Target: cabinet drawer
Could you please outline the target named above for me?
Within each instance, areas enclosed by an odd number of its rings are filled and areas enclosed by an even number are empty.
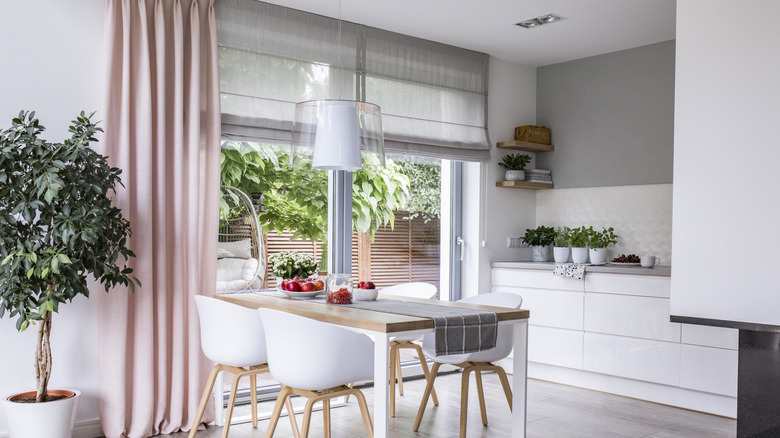
[[[583,337],[583,332],[542,327],[529,326],[528,359],[529,361],[577,369],[582,369]]]
[[[733,397],[737,396],[738,351],[690,345],[682,345],[681,352],[680,383],[681,387]]]
[[[538,289],[495,286],[491,289],[495,292],[509,292],[523,296],[522,308],[532,311],[529,323],[533,325],[579,330],[583,330],[583,312],[584,292],[572,292]]]
[[[739,342],[739,330],[735,329],[697,325],[686,324],[682,324],[682,343],[710,347],[738,350]]]
[[[581,280],[566,278],[552,275],[552,271],[544,270],[510,269],[508,268],[492,268],[492,285],[497,286],[504,286],[534,288],[576,291],[584,291],[584,282]]]
[[[595,292],[667,298],[670,298],[670,277],[663,277],[636,275],[611,274],[587,273],[584,278],[585,280],[585,291],[590,292]]]
[[[669,299],[660,298],[594,293],[585,293],[585,306],[584,329],[589,332],[593,332],[675,342],[680,342],[680,324],[669,322],[670,303]]]
[[[667,342],[589,333],[585,333],[584,337],[583,360],[583,369],[594,372],[652,382],[675,386],[679,386],[680,376],[680,344]]]

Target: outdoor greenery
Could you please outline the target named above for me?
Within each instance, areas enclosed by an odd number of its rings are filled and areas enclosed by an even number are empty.
[[[605,228],[601,231],[595,231],[592,226],[588,228],[588,246],[591,248],[605,248],[611,244],[617,243],[617,236],[614,232],[614,227]]]
[[[327,216],[327,172],[310,168],[310,163],[297,163],[294,167],[289,164],[289,147],[243,142],[225,142],[222,147],[221,172],[222,184],[236,187],[248,194],[261,193],[265,195],[265,212],[261,218],[264,233],[273,230],[280,233],[286,230],[294,233],[293,239],[323,240],[326,236]],[[434,160],[419,159],[412,161],[395,161],[388,158],[386,166],[382,168],[371,162],[360,171],[353,172],[353,195],[352,218],[353,227],[359,234],[368,233],[372,238],[379,227],[394,226],[394,211],[409,211],[411,218],[420,215],[427,220],[440,216],[440,197],[439,193],[440,165]]]
[[[547,246],[552,244],[556,235],[555,229],[552,227],[540,226],[535,229],[527,229],[522,239],[522,242],[530,246]]]
[[[118,285],[128,286],[132,290],[140,283],[124,263],[135,254],[126,245],[131,232],[130,224],[113,204],[111,199],[117,185],[121,185],[120,169],[109,167],[105,157],[88,147],[100,129],[91,120],[92,115],[80,114],[68,129],[72,136],[61,143],[50,143],[39,137],[44,130],[33,112],[21,112],[9,128],[0,133],[0,270],[0,318],[7,314],[16,318],[16,328],[22,332],[32,324],[39,324],[35,366],[38,402],[44,402],[52,364],[50,338],[52,312],[58,312],[60,305],[71,301],[79,294],[88,297],[87,278],[94,278],[108,290]]]
[[[570,238],[572,231],[569,227],[564,226],[557,228],[554,240],[554,246],[559,247],[568,247]]]
[[[504,156],[498,164],[500,167],[506,170],[524,170],[525,166],[531,161],[531,157],[526,154],[509,154]]]

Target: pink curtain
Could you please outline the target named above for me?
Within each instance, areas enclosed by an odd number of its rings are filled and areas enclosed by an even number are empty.
[[[103,125],[105,132],[104,148],[113,165],[122,169],[125,188],[117,194],[117,203],[131,222],[134,233],[130,245],[137,255],[131,264],[143,286],[135,291],[116,289],[109,294],[99,293],[100,413],[105,436],[136,438],[190,429],[210,366],[200,349],[198,319],[192,295],[214,293],[216,278],[216,237],[219,188],[220,130],[219,86],[215,19],[212,0],[107,0],[106,17],[107,71],[107,97]]]

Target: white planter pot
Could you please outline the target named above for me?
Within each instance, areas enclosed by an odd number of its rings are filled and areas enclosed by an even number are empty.
[[[607,254],[607,248],[589,248],[590,263],[596,265],[606,264]]]
[[[506,170],[505,173],[505,180],[508,181],[520,181],[524,180],[525,176],[525,175],[523,170]]]
[[[567,263],[569,259],[570,253],[570,247],[553,247],[553,255],[555,263]]]
[[[588,259],[588,247],[571,247],[571,254],[572,262],[579,264],[587,263]]]
[[[548,262],[550,258],[550,246],[545,246],[533,245],[532,248],[532,261],[537,262]]]
[[[48,394],[65,393],[73,393],[73,397],[44,403],[17,403],[9,400],[19,397],[34,396],[35,392],[12,395],[2,398],[2,404],[5,411],[8,424],[9,438],[71,438],[78,404],[81,392],[75,390],[65,391],[49,390]]]

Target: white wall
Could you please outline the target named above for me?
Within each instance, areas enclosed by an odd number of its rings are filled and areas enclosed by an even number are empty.
[[[0,28],[0,85],[2,92],[0,103],[0,129],[9,128],[11,119],[22,109],[35,110],[42,124],[48,128],[43,137],[51,141],[60,141],[68,136],[67,125],[81,110],[98,111],[103,105],[103,29],[105,4],[103,0],[27,0],[3,2],[3,24]],[[77,436],[95,436],[97,429],[97,346],[95,302],[80,297],[71,304],[62,306],[60,313],[54,317],[52,330],[53,360],[52,388],[63,387],[79,389],[83,394],[77,417]],[[15,321],[6,316],[0,322],[1,353],[4,359],[0,363],[0,396],[34,389],[33,366],[36,328],[31,328],[21,335],[15,331]],[[5,414],[0,411],[0,437],[7,433]]]
[[[497,150],[494,146],[491,152],[491,162],[483,164],[467,163],[464,167],[463,227],[466,244],[462,282],[462,297],[490,291],[490,261],[530,259],[530,249],[506,248],[506,237],[523,235],[526,228],[535,228],[536,191],[495,187],[495,182],[503,180],[503,171],[496,164],[507,151]],[[536,119],[536,69],[491,57],[489,83],[489,134],[492,142],[514,140],[514,127],[534,123]]]
[[[673,248],[671,311],[674,315],[780,325],[780,297],[773,268],[764,269],[764,264],[775,265],[780,247],[780,208],[777,191],[780,186],[780,137],[777,132],[780,119],[780,52],[777,48],[780,32],[777,19],[780,15],[780,2],[765,0],[686,0],[677,2],[677,37],[673,225]],[[749,16],[744,25],[723,25],[742,21]]]

